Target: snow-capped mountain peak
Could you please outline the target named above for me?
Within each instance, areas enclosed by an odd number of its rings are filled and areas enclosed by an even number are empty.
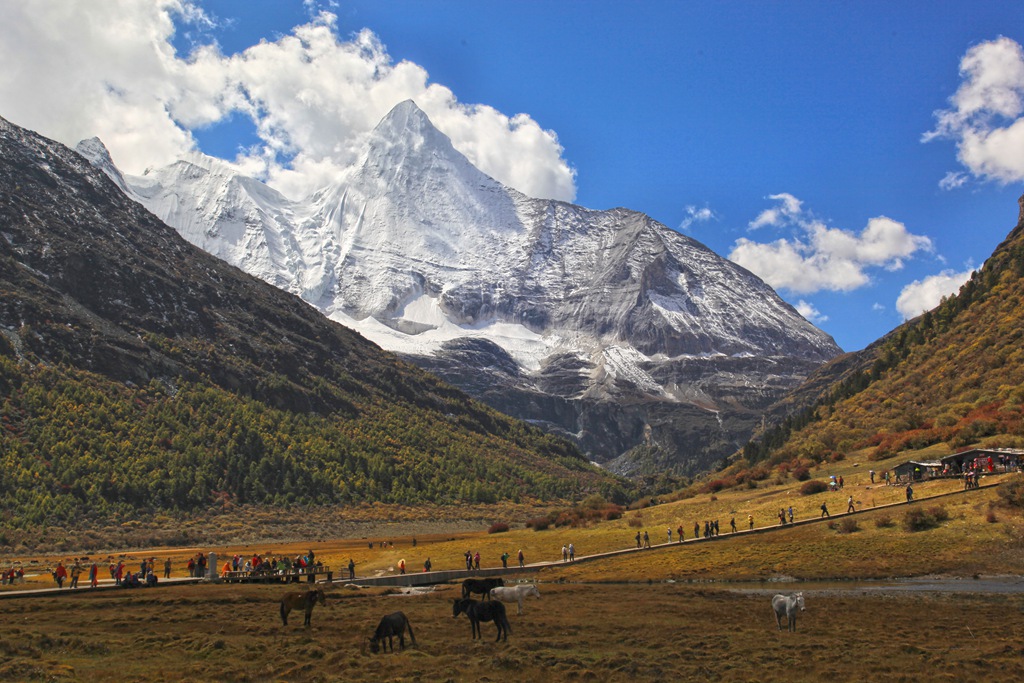
[[[257,276],[290,291],[384,347],[416,359],[469,388],[487,377],[476,393],[483,396],[510,381],[491,402],[516,415],[517,407],[501,404],[515,391],[536,397],[518,404],[521,417],[551,423],[551,411],[564,414],[556,422],[601,461],[635,444],[645,428],[632,422],[613,435],[586,423],[593,405],[628,399],[633,404],[666,403],[713,416],[713,431],[722,430],[722,411],[736,410],[736,404],[764,403],[840,351],[830,337],[813,327],[758,278],[694,241],[636,212],[623,209],[595,211],[566,203],[529,198],[478,171],[411,100],[398,104],[369,135],[363,152],[337,183],[298,203],[212,159],[195,156],[141,177],[125,177],[130,193],[194,243]],[[722,386],[753,388],[746,397],[720,390]],[[718,452],[736,439],[716,436]],[[752,422],[757,411],[746,404],[740,410]],[[484,364],[475,371],[465,370],[465,363]]]

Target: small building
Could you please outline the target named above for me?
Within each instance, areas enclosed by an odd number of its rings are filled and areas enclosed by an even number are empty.
[[[995,449],[975,448],[940,458],[944,469],[953,475],[959,475],[968,469],[979,469],[984,472],[1006,472],[1019,470],[1024,460],[1024,450],[1018,449]]]
[[[943,467],[943,463],[938,461],[907,461],[893,468],[896,484],[907,483],[935,478],[941,475]]]

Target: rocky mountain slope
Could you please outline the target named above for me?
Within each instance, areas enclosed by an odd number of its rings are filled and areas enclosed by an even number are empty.
[[[561,202],[528,198],[481,173],[411,101],[398,104],[373,132],[359,161],[335,184],[296,202],[210,158],[197,155],[139,177],[121,177],[95,141],[79,149],[129,188],[128,192],[194,244],[271,283],[298,295],[334,319],[461,386],[497,408],[575,439],[591,458],[633,473],[645,467],[626,453],[639,446],[659,453],[656,468],[696,472],[743,444],[763,409],[839,351],[832,339],[806,321],[758,278],[694,241],[636,212],[623,209],[596,211]]]
[[[298,298],[246,274],[191,245],[73,151],[0,119],[0,472],[0,498],[8,520],[41,522],[100,511],[129,515],[153,509],[199,509],[212,504],[329,503],[358,500],[458,502],[521,498],[562,498],[618,486],[610,477],[591,466],[571,444],[500,414],[330,320]]]

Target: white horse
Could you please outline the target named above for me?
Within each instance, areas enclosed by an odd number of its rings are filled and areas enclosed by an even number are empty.
[[[490,592],[491,598],[499,600],[503,602],[517,601],[517,614],[522,615],[524,599],[529,596],[534,596],[539,598],[541,595],[536,585],[532,584],[522,584],[514,586],[498,587],[492,588]]]
[[[804,598],[802,592],[798,592],[788,596],[778,594],[773,597],[771,602],[779,630],[782,631],[781,620],[782,616],[786,616],[788,621],[788,631],[796,632],[796,620],[798,611],[804,611],[805,607]]]

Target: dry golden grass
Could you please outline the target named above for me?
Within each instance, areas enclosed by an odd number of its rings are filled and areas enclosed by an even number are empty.
[[[721,531],[720,539],[574,565],[566,576],[576,580],[623,581],[672,579],[863,578],[933,574],[1016,574],[1024,564],[1024,523],[1019,514],[999,510],[990,523],[994,487],[931,500],[935,496],[962,491],[958,480],[917,483],[916,507],[942,506],[951,517],[937,528],[924,532],[907,532],[900,524],[909,506],[881,507],[906,499],[903,487],[870,484],[865,467],[849,459],[815,474],[822,477],[832,472],[845,477],[845,490],[804,497],[798,494],[801,482],[765,483],[755,489],[738,488],[627,512],[623,518],[579,527],[552,528],[538,532],[518,526],[506,533],[486,534],[490,522],[531,517],[532,508],[494,508],[490,518],[486,509],[475,508],[462,518],[449,510],[453,532],[436,533],[446,522],[427,508],[366,506],[363,510],[337,512],[358,524],[359,535],[329,540],[320,535],[297,541],[256,541],[92,555],[93,559],[126,555],[133,564],[142,557],[172,558],[174,576],[183,576],[186,559],[200,550],[217,550],[222,562],[226,554],[296,555],[311,549],[340,576],[350,558],[356,562],[359,577],[396,573],[399,560],[404,559],[410,572],[420,571],[428,556],[435,570],[464,568],[464,552],[480,552],[484,568],[499,566],[503,551],[513,556],[522,548],[527,562],[560,561],[562,544],[574,543],[578,557],[635,547],[635,534],[646,529],[655,545],[667,541],[666,529],[682,525],[687,539],[692,539],[694,522],[719,519]],[[731,539],[728,522],[734,516],[740,529],[745,529],[747,514],[754,515],[756,528],[778,525],[777,510],[793,505],[797,521],[819,517],[820,502],[827,501],[836,529],[822,524],[800,525],[764,534],[740,534]],[[838,526],[850,495],[858,508],[856,532],[843,534]],[[70,552],[59,555],[33,556],[44,564],[70,559],[78,554]],[[982,483],[994,483],[1019,474],[988,477]],[[53,585],[48,576],[41,576],[32,585]],[[477,517],[476,531],[467,531],[469,517]],[[872,463],[879,473],[888,463]],[[2,557],[0,567],[16,558]]]
[[[387,595],[375,590],[329,589],[328,606],[315,608],[311,628],[302,628],[300,618],[284,628],[276,613],[282,586],[187,586],[0,602],[5,633],[0,642],[0,677],[6,680],[289,681],[474,681],[528,680],[634,681],[641,680],[797,681],[1018,680],[1024,675],[1024,596],[950,595],[809,594],[795,634],[776,630],[767,595],[698,589],[677,585],[605,585],[541,584],[542,598],[529,600],[521,617],[510,611],[513,632],[507,642],[495,643],[493,625],[483,624],[483,641],[472,642],[466,617],[452,618],[449,601],[455,587],[419,596]],[[361,651],[361,644],[383,614],[402,609],[411,620],[419,645],[401,652],[373,655]]]
[[[85,590],[48,597],[0,601],[0,677],[9,680],[91,680],[360,681],[643,680],[800,681],[1019,680],[1024,670],[1024,595],[954,594],[810,590],[797,634],[777,632],[765,594],[729,591],[690,581],[845,578],[927,575],[1019,574],[1024,562],[1024,522],[1018,512],[992,507],[992,487],[929,501],[928,497],[959,490],[958,482],[919,483],[917,509],[942,505],[949,518],[934,529],[911,533],[900,524],[909,506],[880,507],[903,499],[903,488],[870,486],[853,462],[841,464],[847,490],[802,498],[794,481],[695,497],[627,513],[623,519],[537,532],[519,527],[502,534],[462,531],[423,533],[429,509],[389,515],[362,528],[368,538],[232,543],[213,548],[220,554],[296,554],[312,548],[339,573],[351,556],[360,576],[392,572],[400,558],[415,572],[429,555],[435,569],[461,568],[465,550],[480,551],[484,566],[497,566],[500,552],[523,549],[528,562],[560,559],[561,545],[573,541],[580,556],[632,547],[637,529],[647,529],[656,544],[665,541],[665,529],[682,524],[690,539],[694,520],[717,519],[724,522],[722,538],[552,567],[515,578],[539,581],[543,598],[528,600],[523,617],[510,610],[513,632],[508,642],[495,644],[493,626],[484,625],[485,641],[472,642],[466,618],[452,619],[448,600],[457,593],[453,586],[424,595],[398,596],[382,590],[328,587],[329,605],[316,608],[310,630],[294,614],[289,627],[281,627],[276,602],[287,588],[279,585],[195,585],[94,593]],[[813,516],[824,498],[835,513],[842,513],[849,494],[865,512],[844,519],[858,521],[852,533],[821,523],[729,537],[728,518],[754,515],[759,527],[772,520],[779,507],[795,506],[798,520]],[[382,615],[400,609],[409,614],[420,646],[392,655],[364,655],[359,647]],[[194,548],[160,548],[130,553],[133,558],[172,556],[177,576]],[[479,530],[498,520],[482,515]],[[52,585],[44,576],[29,586]]]

